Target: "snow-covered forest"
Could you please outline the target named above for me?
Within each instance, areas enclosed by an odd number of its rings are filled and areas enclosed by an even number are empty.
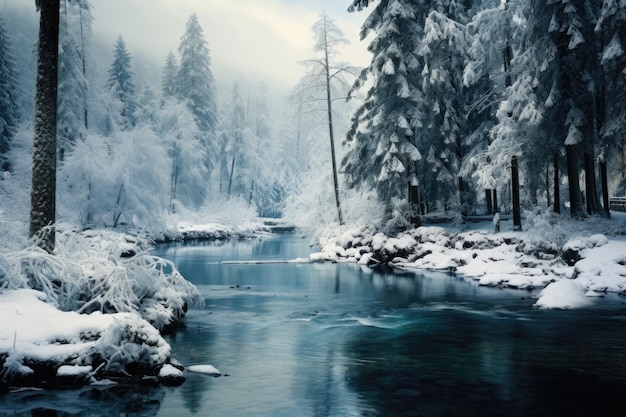
[[[127,312],[116,300],[130,304],[151,324],[161,328],[183,315],[188,304],[200,303],[194,290],[186,287],[174,268],[148,256],[140,259],[140,279],[157,275],[166,290],[134,299],[135,290],[122,283],[134,270],[118,258],[124,253],[124,240],[114,233],[115,250],[85,230],[114,230],[155,238],[175,237],[183,225],[213,222],[237,226],[266,217],[282,217],[311,233],[332,225],[368,225],[391,236],[413,228],[435,213],[448,219],[510,211],[515,192],[511,172],[512,157],[518,159],[522,208],[549,210],[579,219],[608,213],[608,196],[624,195],[626,116],[626,2],[622,0],[464,0],[352,0],[348,11],[363,15],[362,39],[371,55],[371,62],[359,70],[340,58],[347,39],[332,17],[323,12],[311,31],[311,58],[302,63],[306,73],[292,89],[280,113],[271,113],[272,92],[263,81],[250,89],[235,81],[227,95],[218,94],[210,45],[220,39],[207,39],[198,15],[192,13],[180,31],[179,45],[151,70],[161,74],[158,83],[137,75],[134,58],[139,51],[129,50],[123,33],[110,48],[113,59],[106,61],[91,30],[95,17],[91,0],[60,1],[56,119],[56,224],[62,225],[58,262],[39,252],[26,252],[33,177],[33,138],[41,138],[35,113],[39,29],[33,4],[32,16],[7,7],[0,16],[0,237],[0,290],[25,287],[27,281],[51,297],[57,307],[86,312]],[[89,297],[69,306],[73,291],[34,271],[41,268],[85,277],[78,292]],[[131,252],[142,253],[144,240],[137,238]],[[167,300],[177,300],[168,313],[162,311]],[[105,252],[108,265],[93,261]]]
[[[160,86],[135,77],[132,54],[121,35],[113,46],[113,62],[105,62],[93,53],[91,2],[61,1],[57,146],[60,219],[85,227],[133,227],[164,231],[175,214],[204,211],[225,200],[259,216],[287,216],[313,228],[337,221],[335,202],[342,199],[348,223],[362,221],[366,212],[388,230],[403,229],[419,215],[448,209],[452,213],[483,213],[493,198],[492,209],[510,210],[510,165],[513,154],[520,159],[523,207],[547,206],[579,216],[603,212],[600,167],[607,170],[607,195],[623,194],[624,146],[624,104],[623,5],[618,1],[557,1],[539,5],[524,1],[391,1],[354,1],[351,10],[364,15],[362,34],[373,58],[356,79],[341,60],[342,28],[324,33],[330,40],[330,70],[343,77],[332,78],[334,128],[339,176],[337,187],[333,187],[322,71],[314,66],[325,52],[319,47],[320,25],[312,31],[311,60],[304,63],[308,72],[294,88],[282,114],[270,114],[270,92],[262,82],[247,92],[235,81],[229,95],[217,97],[209,43],[195,14],[181,31],[180,46],[162,59]],[[2,141],[0,147],[3,169],[3,216],[25,216],[29,192],[35,58],[36,24],[22,16],[2,19]]]

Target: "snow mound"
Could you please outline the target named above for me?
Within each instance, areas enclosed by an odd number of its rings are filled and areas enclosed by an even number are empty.
[[[222,375],[220,371],[216,368],[214,366],[210,365],[206,364],[208,365],[193,365],[186,368],[190,372],[203,374],[213,376],[220,376]]]
[[[168,360],[170,355],[170,347],[155,328],[136,313],[103,314],[99,311],[87,315],[74,312],[64,312],[45,302],[45,294],[34,290],[23,289],[8,291],[0,294],[0,315],[3,319],[0,323],[0,375],[3,380],[11,382],[31,382],[28,377],[35,377],[32,382],[36,383],[37,375],[33,375],[31,365],[42,364],[57,371],[57,376],[62,377],[82,375],[93,371],[101,376],[129,375],[134,372],[156,373],[157,368]]]
[[[586,307],[593,303],[586,295],[587,290],[583,285],[575,280],[563,279],[549,285],[542,290],[537,301],[533,306],[545,309],[566,309]]]

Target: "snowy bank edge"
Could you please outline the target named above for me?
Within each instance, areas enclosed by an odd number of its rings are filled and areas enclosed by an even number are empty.
[[[608,238],[600,233],[584,238],[571,239],[561,248],[556,248],[548,242],[532,242],[527,233],[513,232],[492,234],[483,229],[451,232],[440,226],[424,226],[392,237],[361,227],[330,231],[320,238],[321,251],[310,256],[311,262],[351,262],[369,266],[384,264],[400,270],[417,272],[426,270],[451,272],[460,277],[477,281],[480,286],[498,287],[528,290],[541,289],[534,307],[545,309],[582,308],[591,305],[591,298],[611,293],[626,295],[626,255],[626,238],[619,236]],[[570,255],[574,252],[574,261],[569,263],[562,258],[566,252]],[[571,280],[574,284],[554,284]],[[602,259],[601,266],[596,265]]]

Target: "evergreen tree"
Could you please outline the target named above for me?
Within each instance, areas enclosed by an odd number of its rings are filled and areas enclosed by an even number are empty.
[[[114,125],[122,130],[129,130],[136,125],[136,113],[137,108],[136,87],[131,65],[131,56],[127,50],[123,38],[119,36],[114,48],[114,60],[108,72],[109,76],[106,87],[112,95],[119,108],[112,110],[112,116]]]
[[[487,151],[490,141],[489,133],[497,121],[496,112],[498,105],[506,96],[506,89],[512,85],[513,79],[511,68],[514,38],[512,9],[508,2],[493,1],[483,5],[473,16],[471,21],[467,26],[467,34],[472,42],[469,51],[469,61],[464,70],[463,78],[467,107],[466,113],[468,134],[465,139],[468,151],[461,169],[462,176],[475,179],[477,184],[492,193],[498,181],[491,171],[491,166]]]
[[[17,73],[13,51],[13,47],[11,39],[7,35],[3,19],[0,16],[0,170],[2,171],[10,169],[10,164],[6,157],[13,136],[19,120],[19,115],[17,109],[17,92],[19,91]]]
[[[62,0],[61,5],[60,20],[60,37],[58,103],[58,112],[57,119],[59,158],[63,161],[65,153],[72,150],[78,140],[85,137],[85,132],[88,127],[88,104],[87,55],[88,44],[91,34],[91,6],[87,0]]]
[[[602,49],[601,50],[600,62],[603,74],[603,81],[599,84],[603,90],[599,92],[600,146],[600,158],[610,163],[621,172],[619,190],[621,194],[626,188],[624,181],[626,177],[626,123],[626,73],[624,69],[626,65],[626,4],[619,0],[604,0],[598,21],[595,30],[600,39]]]
[[[177,84],[178,80],[177,76],[179,71],[176,57],[171,50],[167,56],[165,66],[163,67],[161,81],[161,92],[162,96],[166,98],[171,97],[176,97],[178,93],[178,88]]]
[[[417,130],[421,129],[423,116],[419,111],[422,98],[420,90],[420,74],[424,63],[417,53],[423,30],[422,24],[427,8],[427,1],[405,0],[381,0],[364,23],[361,33],[362,40],[373,32],[374,36],[368,48],[372,55],[371,63],[362,72],[353,89],[359,89],[366,85],[370,85],[363,103],[354,114],[351,128],[346,138],[350,148],[342,163],[349,185],[353,187],[375,188],[380,199],[386,206],[386,218],[391,228],[402,227],[414,216],[414,207],[408,206],[407,189],[418,185],[418,162],[422,158],[417,146]],[[350,10],[359,10],[368,5],[368,0],[356,0]]]
[[[445,12],[459,20],[463,20],[459,6],[452,1],[448,8],[440,7],[441,11],[432,11],[426,19],[419,52],[424,62],[421,77],[423,129],[420,133],[418,148],[422,154],[428,155],[427,162],[428,167],[425,187],[427,195],[440,197],[436,200],[440,206],[460,205],[462,214],[467,214],[467,207],[470,202],[466,191],[467,185],[461,174],[461,169],[468,147],[465,141],[469,134],[465,112],[465,106],[467,98],[463,79],[464,69],[469,58],[467,54],[470,45],[465,26],[442,12]]]
[[[238,82],[233,83],[230,107],[230,114],[227,120],[228,125],[229,141],[226,148],[226,154],[230,156],[228,167],[229,172],[228,176],[227,195],[230,197],[233,190],[233,181],[235,174],[235,165],[244,153],[246,145],[244,142],[244,137],[247,123],[246,118],[246,111],[240,91]],[[245,164],[240,160],[238,165],[245,166]]]
[[[186,101],[197,120],[198,125],[203,132],[213,132],[217,122],[217,113],[215,83],[212,73],[211,66],[210,52],[197,16],[194,12],[188,19],[185,32],[182,37],[178,50],[181,58],[178,74],[178,94],[181,99]]]
[[[204,148],[198,151],[205,154],[205,165],[207,172],[211,173],[218,159],[208,151],[217,149],[215,133],[217,125],[217,111],[215,83],[211,68],[210,52],[197,16],[194,12],[186,22],[186,29],[181,39],[178,49],[180,56],[180,61],[177,84],[178,88],[178,97],[185,102],[193,114],[200,132],[200,142]]]

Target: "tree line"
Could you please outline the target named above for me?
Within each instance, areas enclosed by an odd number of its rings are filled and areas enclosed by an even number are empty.
[[[270,117],[267,88],[262,82],[244,98],[237,81],[233,85],[231,99],[219,104],[212,69],[210,51],[197,15],[193,13],[187,21],[176,52],[170,51],[162,68],[160,89],[138,81],[133,70],[133,58],[121,34],[113,46],[113,61],[103,75],[92,57],[92,8],[89,0],[57,0],[50,2],[35,2],[40,13],[39,66],[34,127],[30,106],[20,112],[19,101],[29,101],[19,95],[26,73],[18,64],[16,48],[0,16],[0,163],[6,179],[18,174],[23,145],[21,137],[34,134],[31,235],[55,223],[57,194],[62,202],[60,210],[84,227],[131,225],[135,227],[163,227],[167,215],[182,210],[201,210],[207,202],[222,199],[237,199],[258,209],[262,215],[275,215],[284,196],[286,179],[280,175],[286,170],[275,168],[284,164]],[[51,243],[41,245],[52,250],[54,233],[42,239]]]
[[[514,0],[471,1],[463,0],[353,0],[350,12],[372,8],[362,27],[361,37],[368,40],[372,59],[355,84],[353,90],[364,92],[365,98],[354,114],[346,142],[349,150],[341,165],[348,184],[357,189],[374,189],[385,206],[385,226],[390,229],[404,228],[420,220],[418,214],[450,208],[467,215],[485,194],[481,190],[509,190],[511,156],[519,157],[523,201],[528,207],[546,203],[558,211],[568,203],[572,216],[578,217],[602,212],[596,173],[598,164],[608,164],[612,191],[623,190],[626,84],[624,45],[626,34],[626,5],[618,0],[548,0],[544,1]],[[559,199],[562,184],[569,192]]]

